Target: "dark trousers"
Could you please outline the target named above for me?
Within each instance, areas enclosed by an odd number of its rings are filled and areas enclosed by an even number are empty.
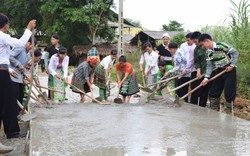
[[[187,85],[181,88],[182,89],[177,90],[177,94],[180,98],[181,97],[187,94],[188,93],[189,85]],[[188,77],[183,77],[179,79],[178,78],[177,85],[178,86],[179,86],[189,81],[191,79]],[[188,97],[187,97],[184,99],[186,103],[187,101],[188,103]]]
[[[12,82],[13,84],[14,95],[19,102],[23,105],[24,91],[24,85],[21,83]],[[21,110],[21,108],[19,107],[17,107],[17,111],[18,111],[17,113],[18,115]]]
[[[44,59],[41,59],[39,63],[40,63],[42,72],[46,71],[45,70],[45,63]]]
[[[197,90],[198,95],[197,93],[197,95],[199,99],[199,102],[198,100],[197,104],[202,107],[206,107],[207,103],[209,88],[210,88],[210,84],[209,84],[205,86],[203,86]],[[197,80],[197,84],[198,83],[200,84],[203,80],[204,79],[199,79],[201,80]]]
[[[236,78],[236,70],[235,68],[230,72],[224,73],[223,75],[214,80],[210,89],[209,92],[210,97],[215,98],[220,98],[221,95],[224,88],[224,90],[225,98],[228,103],[231,103],[231,101],[234,101],[236,96],[236,83],[237,85]],[[215,75],[219,73],[225,69],[218,69],[214,71],[214,73]]]
[[[12,135],[20,132],[20,130],[17,119],[17,115],[16,111],[17,109],[16,100],[17,99],[13,98],[13,86],[8,70],[0,70],[0,117],[3,122],[4,127],[4,131],[6,135]]]
[[[199,92],[201,91],[197,90],[196,91],[192,93],[190,99],[190,103],[194,104],[198,104],[198,102]],[[192,90],[197,87],[200,83],[201,82],[197,80],[191,83],[191,90]],[[196,78],[197,72],[195,71],[191,73],[191,80],[195,78]]]

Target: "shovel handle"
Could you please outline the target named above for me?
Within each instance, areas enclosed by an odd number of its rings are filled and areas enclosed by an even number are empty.
[[[161,83],[172,80],[176,78],[183,76],[181,75],[178,75],[174,76],[170,78],[160,81],[157,82],[149,85],[147,87],[153,86],[157,84]]]
[[[201,84],[199,85],[195,88],[179,99],[181,100],[185,99],[185,98],[197,90],[204,85]],[[208,83],[214,80],[223,74],[226,73],[226,70],[224,70],[222,71],[210,79],[209,78]]]
[[[143,87],[145,87],[146,86],[145,79],[143,71],[141,71],[142,79],[143,83]]]
[[[22,109],[23,109],[23,105],[17,100],[17,105]],[[27,110],[23,110],[25,111],[23,112],[27,114],[28,113]]]
[[[67,82],[65,82],[66,84],[74,88],[79,92],[85,95],[94,101],[100,104],[104,104],[103,103],[96,99],[91,96],[90,96],[75,86]]]
[[[198,77],[197,77],[193,79],[175,88],[168,91],[168,92],[172,92],[177,90],[195,81],[199,79]],[[203,77],[205,74],[202,75],[202,76]]]
[[[41,88],[49,90],[63,94],[67,94],[65,92],[58,90],[53,89],[39,85],[38,87]]]
[[[48,105],[50,104],[48,100],[44,95],[36,86],[35,84],[34,87],[40,95],[41,95]]]

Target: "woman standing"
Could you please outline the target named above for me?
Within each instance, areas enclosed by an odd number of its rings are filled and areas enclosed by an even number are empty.
[[[98,58],[94,56],[87,58],[87,61],[81,63],[75,70],[73,74],[72,80],[71,84],[75,86],[84,92],[87,93],[91,91],[93,91],[92,84],[93,81],[95,68],[98,62]],[[72,88],[72,91],[76,93],[80,93],[81,99],[80,103],[87,103],[86,98],[85,100],[85,95],[79,92],[74,88]]]
[[[137,79],[137,76],[131,64],[127,62],[126,57],[127,56],[120,56],[119,58],[119,62],[116,66],[116,75],[118,83],[119,92],[123,97],[123,101],[127,103],[131,103],[130,102],[131,95],[135,94],[140,91],[139,90]],[[120,76],[121,73],[121,78]],[[126,98],[127,96],[127,100]]]
[[[49,80],[48,84],[49,88],[57,90],[61,90],[61,91],[65,92],[65,87],[67,86],[64,84],[68,82],[68,70],[69,58],[67,55],[67,49],[65,48],[60,48],[57,54],[54,54],[51,58],[49,64]],[[58,100],[60,105],[61,103],[62,105],[62,101],[65,100],[65,94],[60,93],[51,91],[50,90],[51,100]]]
[[[158,55],[157,53],[153,51],[151,43],[147,42],[143,45],[143,49],[147,52],[145,52],[141,55],[140,62],[140,70],[142,73],[143,69],[143,65],[144,61],[146,63],[145,68],[145,76],[147,85],[149,85],[155,82],[156,82],[156,80],[158,69],[157,61],[158,59]]]
[[[98,100],[105,102],[103,103],[107,102],[107,98],[110,94],[110,87],[109,80],[111,72],[112,67],[115,62],[115,60],[117,57],[117,50],[112,50],[110,55],[105,57],[96,68],[95,70],[94,79],[94,83],[98,88],[99,86],[99,98]]]

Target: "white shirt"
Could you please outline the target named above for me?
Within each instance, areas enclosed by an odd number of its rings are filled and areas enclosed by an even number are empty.
[[[59,63],[59,57],[57,57],[57,54],[54,54],[51,58],[50,60],[48,70],[49,68],[49,73],[53,76],[55,76],[57,74],[56,71],[57,67]],[[69,60],[69,56],[65,56],[65,58],[63,60],[62,65],[62,69],[64,72],[64,78],[68,77],[68,68]]]
[[[45,56],[46,52],[44,51],[40,52],[42,53],[41,59],[45,59]]]
[[[105,69],[107,69],[112,67],[115,60],[113,60],[111,59],[111,55],[110,55],[108,56],[107,56],[103,59],[102,60],[100,63],[104,68]]]
[[[141,56],[140,60],[140,64],[143,64],[145,60],[146,65],[145,68],[145,72],[147,72],[150,67],[153,67],[151,71],[151,73],[152,75],[157,74],[158,71],[158,69],[159,71],[157,62],[158,58],[158,54],[156,52],[152,51],[150,54],[147,52],[146,52],[142,55]]]
[[[183,56],[185,57],[187,61],[187,65],[183,71],[186,72],[191,72],[196,71],[194,63],[194,50],[196,46],[195,44],[190,45],[190,46],[185,42],[186,43],[182,43],[180,47],[181,51],[183,52]]]
[[[0,64],[10,64],[9,58],[10,52],[10,47],[14,48],[21,47],[25,47],[25,45],[29,39],[32,33],[29,29],[26,29],[24,33],[20,39],[12,38],[9,34],[3,33],[4,32],[0,31]]]

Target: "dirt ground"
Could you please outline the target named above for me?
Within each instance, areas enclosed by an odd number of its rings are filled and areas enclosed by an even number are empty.
[[[246,99],[240,98],[237,97],[235,101],[234,115],[241,118],[248,120],[250,120],[250,101]]]

